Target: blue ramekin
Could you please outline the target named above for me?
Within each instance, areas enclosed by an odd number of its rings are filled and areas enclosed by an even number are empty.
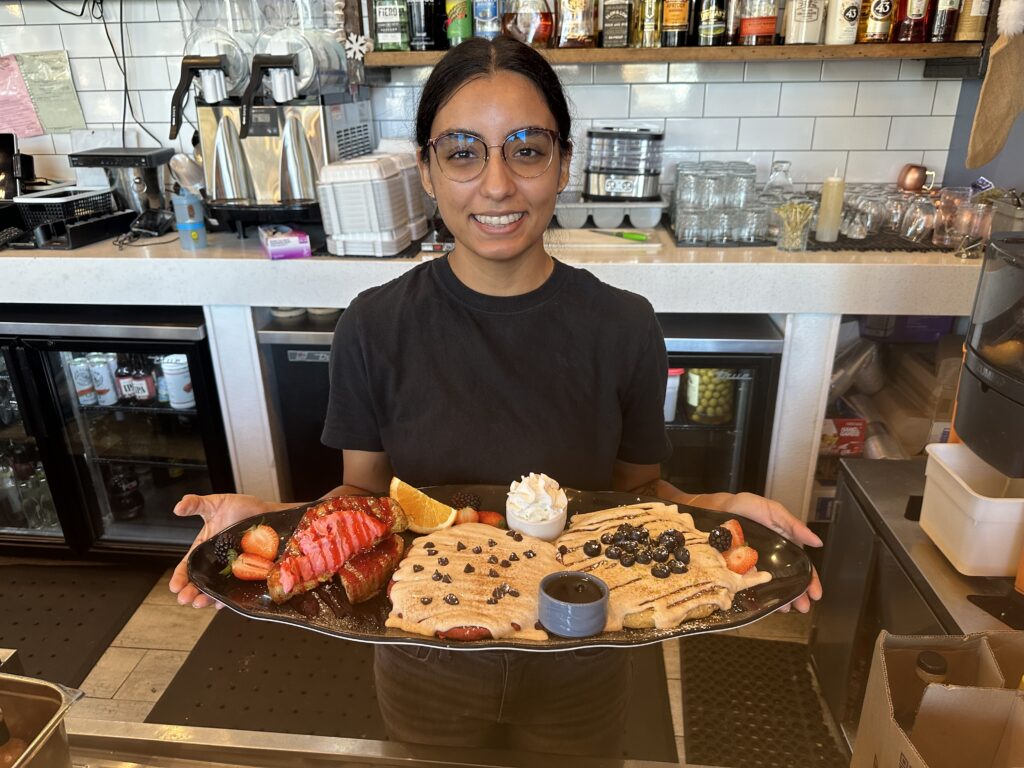
[[[579,638],[593,636],[603,631],[607,620],[608,588],[604,581],[593,575],[578,571],[562,571],[547,575],[542,579],[539,589],[538,613],[540,622],[547,631],[559,636],[569,638]],[[546,587],[554,581],[568,577],[584,578],[594,583],[601,591],[601,597],[594,601],[586,603],[571,603],[557,599],[548,594]]]

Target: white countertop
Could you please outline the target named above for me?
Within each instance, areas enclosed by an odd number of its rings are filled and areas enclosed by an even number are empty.
[[[658,229],[654,241],[633,246],[610,237],[608,247],[566,244],[562,230],[552,233],[548,249],[558,259],[587,268],[605,282],[645,295],[659,312],[722,312],[858,314],[970,314],[980,270],[981,260],[963,261],[946,252],[815,252],[785,253],[772,248],[676,248],[665,229]],[[176,243],[118,248],[108,242],[70,251],[0,251],[0,267],[7,277],[0,282],[0,301],[30,303],[286,306],[346,306],[362,289],[391,280],[422,261],[416,259],[332,257],[276,261],[267,260],[254,235],[243,242],[228,233],[211,233],[209,248],[196,252],[182,251]]]

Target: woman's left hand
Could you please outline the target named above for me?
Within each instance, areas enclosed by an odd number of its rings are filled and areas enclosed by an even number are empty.
[[[794,516],[779,502],[749,493],[744,492],[739,494],[724,493],[702,494],[693,498],[694,505],[748,518],[761,524],[795,543],[807,546],[818,547],[822,546],[821,540],[802,522]],[[812,568],[811,581],[806,591],[789,604],[802,614],[808,612],[812,601],[820,600],[822,593],[822,587],[816,571]],[[789,605],[780,610],[788,611]]]

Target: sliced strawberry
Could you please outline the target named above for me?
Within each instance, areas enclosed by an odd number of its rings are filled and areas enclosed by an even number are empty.
[[[250,581],[260,581],[266,579],[273,565],[272,561],[251,553],[244,552],[231,561],[231,572],[238,579]]]
[[[728,529],[732,535],[732,539],[731,548],[737,548],[745,544],[745,538],[739,521],[735,519],[729,519],[720,526],[727,529]]]
[[[724,555],[727,567],[732,571],[739,574],[744,574],[756,565],[758,558],[757,551],[748,546],[740,546],[729,550]]]
[[[276,531],[268,525],[258,524],[247,530],[241,539],[240,546],[243,552],[256,555],[264,559],[273,561],[277,556],[280,540]]]
[[[504,516],[497,512],[482,510],[478,512],[478,522],[496,527],[502,529],[507,529],[508,527]]]
[[[471,507],[467,506],[458,510],[454,521],[454,525],[458,525],[466,523],[472,523],[479,522],[479,513]]]

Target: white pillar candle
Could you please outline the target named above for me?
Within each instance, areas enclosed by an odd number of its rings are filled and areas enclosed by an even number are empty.
[[[820,242],[837,242],[842,213],[845,183],[843,178],[836,175],[825,179],[821,192],[821,201],[818,213],[818,219],[815,239]]]

